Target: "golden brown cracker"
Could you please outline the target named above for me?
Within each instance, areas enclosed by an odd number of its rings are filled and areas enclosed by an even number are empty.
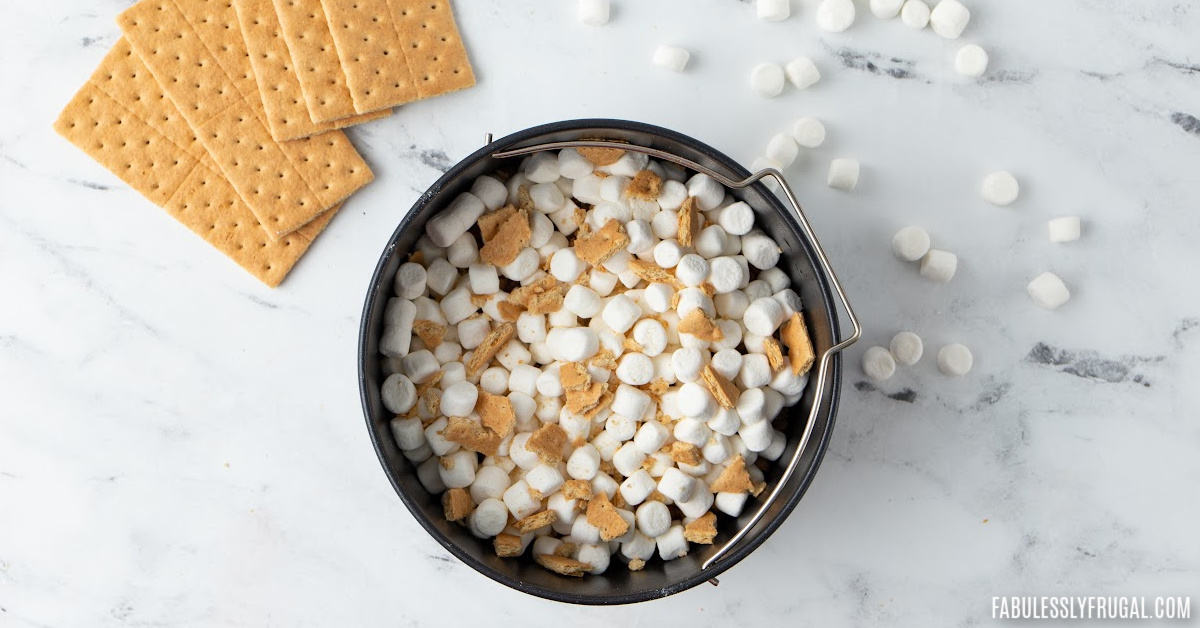
[[[614,164],[624,155],[625,151],[621,149],[596,147],[586,147],[578,149],[579,153],[586,159],[596,166],[605,166]]]
[[[573,577],[581,577],[592,569],[592,565],[564,556],[560,556],[556,554],[543,554],[535,556],[535,560],[538,564],[551,571],[561,575]]]
[[[719,492],[736,493],[748,492],[754,490],[754,485],[746,469],[744,457],[739,453],[730,462],[709,488],[715,493]]]
[[[515,557],[520,556],[523,552],[523,544],[519,536],[506,533],[500,533],[494,538],[493,543],[494,550],[498,557]]]
[[[721,407],[732,410],[736,405],[739,395],[738,387],[715,370],[710,364],[706,364],[701,371],[701,378],[703,382],[713,395]]]
[[[386,0],[419,98],[427,98],[473,86],[475,82],[475,77],[453,15],[450,0]]]
[[[625,191],[625,195],[629,197],[645,200],[657,200],[662,187],[662,178],[650,170],[640,170],[630,182]]]
[[[551,275],[547,275],[532,283],[515,289],[510,293],[508,300],[525,308],[530,314],[550,314],[561,309],[565,296],[564,285]]]
[[[691,543],[704,544],[712,544],[717,534],[716,523],[716,515],[712,512],[708,512],[685,526],[684,531],[685,540]]]
[[[546,424],[531,434],[526,442],[525,447],[528,451],[537,454],[542,463],[550,465],[555,465],[562,460],[563,449],[566,443],[567,435],[564,429],[556,424]]]
[[[515,332],[515,326],[510,322],[504,322],[489,332],[482,342],[474,351],[471,358],[466,364],[466,374],[470,377],[482,370],[495,355],[513,336]]]
[[[597,406],[600,402],[602,395],[608,390],[604,383],[594,382],[587,386],[579,389],[565,390],[565,405],[566,409],[574,414],[582,415]]]
[[[584,364],[577,362],[567,362],[560,365],[559,370],[559,379],[564,391],[573,391],[585,389],[591,382],[591,377],[589,372]]]
[[[671,458],[674,462],[694,466],[699,464],[702,459],[700,449],[693,444],[680,441],[676,441],[670,445],[670,454]]]
[[[699,339],[714,342],[718,342],[724,339],[724,334],[720,327],[701,309],[697,308],[690,311],[678,324],[677,328],[678,332],[692,335]]]
[[[516,207],[512,205],[507,205],[495,211],[481,215],[477,222],[479,228],[484,242],[490,241],[495,235],[500,226],[514,214],[518,211]]]
[[[357,113],[364,113],[413,101],[419,97],[387,0],[322,0],[321,4],[328,22],[343,73]]]
[[[779,342],[773,337],[766,337],[763,341],[764,353],[767,357],[769,366],[772,372],[776,371],[782,367],[784,362],[782,351]]]
[[[600,266],[617,252],[626,248],[630,241],[620,222],[615,219],[611,219],[596,232],[582,233],[576,238],[574,245],[575,251],[579,258],[595,266]]]
[[[442,500],[443,510],[445,519],[452,522],[459,521],[467,517],[473,509],[473,501],[468,491],[464,488],[452,488],[443,493]]]
[[[616,508],[610,501],[605,493],[599,493],[589,501],[586,511],[586,519],[588,523],[598,528],[600,532],[600,538],[604,541],[611,541],[625,534],[629,529],[629,523],[622,518]]]
[[[550,525],[557,521],[557,515],[555,511],[549,510],[544,510],[524,518],[512,524],[516,530],[523,534],[535,531]]]
[[[528,210],[521,209],[509,216],[498,228],[493,238],[486,242],[484,246],[479,250],[479,256],[482,261],[500,267],[505,266],[513,262],[530,240],[532,235]]]
[[[694,242],[694,237],[700,228],[700,221],[699,212],[697,208],[697,198],[689,196],[683,203],[678,213],[678,229],[677,238],[680,245],[686,247],[692,246]]]
[[[494,432],[473,419],[462,417],[451,416],[441,434],[446,440],[457,443],[466,449],[490,456],[496,455],[502,438]]]
[[[326,122],[357,115],[338,57],[330,28],[319,0],[273,0],[277,16],[310,117],[315,122]]]
[[[481,390],[476,406],[476,411],[480,415],[482,425],[495,433],[502,439],[511,434],[516,422],[516,417],[510,401],[507,397],[493,394]]]
[[[575,479],[564,483],[561,489],[564,498],[569,499],[573,499],[590,500],[593,495],[592,487],[587,480]]]
[[[447,330],[447,326],[430,320],[423,319],[414,321],[413,328],[414,333],[418,336],[429,350],[436,349],[443,341]]]
[[[796,311],[782,326],[781,335],[784,343],[788,348],[788,355],[793,373],[798,375],[807,372],[811,367],[815,359],[815,353],[802,314]]]

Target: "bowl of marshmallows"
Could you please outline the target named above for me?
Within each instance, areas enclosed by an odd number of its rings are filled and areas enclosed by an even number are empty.
[[[697,140],[659,127],[619,120],[576,120],[535,127],[492,142],[450,169],[422,195],[394,232],[376,267],[366,298],[359,340],[359,377],[363,410],[376,452],[390,483],[420,525],[453,555],[482,574],[522,592],[572,604],[622,604],[660,598],[712,580],[761,545],[796,506],[817,471],[832,432],[840,388],[840,334],[835,293],[843,296],[800,212],[731,159]]]

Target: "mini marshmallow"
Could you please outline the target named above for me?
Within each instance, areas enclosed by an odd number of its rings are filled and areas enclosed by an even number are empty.
[[[552,183],[560,178],[558,160],[558,154],[551,151],[544,151],[533,154],[524,162],[523,173],[527,179],[535,184],[543,184]]]
[[[614,453],[612,461],[613,465],[622,475],[627,476],[631,475],[641,468],[642,462],[646,459],[646,454],[640,451],[633,442],[626,442]]]
[[[827,181],[828,187],[844,191],[852,191],[857,185],[860,173],[860,166],[857,160],[847,158],[837,158],[831,161]]]
[[[461,381],[466,381],[465,366],[460,362],[442,365],[442,371],[443,375],[441,379],[438,383],[438,389],[443,391],[451,385]]]
[[[477,401],[479,392],[475,385],[468,382],[458,382],[445,390],[441,398],[440,413],[446,416],[464,417],[469,415],[473,410]],[[508,373],[504,372],[502,376],[506,386]]]
[[[564,484],[564,479],[556,466],[552,466],[544,464],[539,464],[528,472],[525,476],[525,480],[531,488],[539,492],[543,495],[548,495],[557,491]]]
[[[484,203],[476,196],[468,192],[464,192],[454,199],[447,208],[441,211],[427,222],[425,228],[426,234],[435,245],[443,248],[447,247],[470,229],[486,209]]]
[[[742,253],[750,265],[760,270],[775,267],[782,251],[772,239],[761,232],[756,230],[741,236]]]
[[[929,21],[931,12],[929,6],[921,0],[906,0],[901,10],[900,14],[902,23],[907,26],[914,29],[922,29],[926,27]]]
[[[676,72],[680,72],[684,71],[690,57],[689,51],[681,47],[669,45],[660,45],[655,49],[652,59],[654,65]]]
[[[939,350],[937,358],[939,370],[949,376],[962,376],[968,373],[973,365],[973,357],[971,351],[965,346],[959,343],[955,343],[944,346]]]
[[[819,28],[828,32],[839,33],[844,31],[852,25],[856,16],[856,10],[852,0],[822,0],[817,8],[816,19]]]
[[[579,514],[577,508],[578,500],[565,498],[560,491],[547,499],[547,509],[555,512],[559,521],[564,522],[569,526]]]
[[[808,374],[798,375],[794,374],[790,368],[782,368],[774,374],[771,381],[768,386],[782,395],[795,395],[803,392],[806,387],[808,380]],[[771,417],[775,414],[771,412]]]
[[[548,216],[558,231],[552,235],[550,242],[539,252],[544,256],[549,248],[551,253],[567,246],[566,237],[575,233],[580,225],[576,221],[576,205],[568,199],[562,208],[549,214]]]
[[[914,365],[921,359],[923,352],[923,343],[921,339],[917,334],[907,331],[902,331],[893,336],[889,346],[889,350],[896,363],[908,366]]]
[[[547,215],[535,212],[530,218],[531,228],[531,235],[529,243],[530,248],[540,249],[548,244],[555,233],[555,226],[553,222]]]
[[[403,358],[401,362],[404,374],[415,384],[422,384],[429,380],[441,367],[435,356],[429,350],[422,350],[411,353]]]
[[[715,412],[707,412],[708,416],[698,418],[686,418],[682,419],[675,424],[673,431],[673,435],[677,440],[689,443],[699,447],[704,445],[712,435],[712,431],[706,423],[708,419],[715,415]],[[696,384],[684,384],[687,386]]]
[[[787,438],[785,434],[778,430],[773,430],[771,443],[767,449],[759,453],[759,456],[770,461],[775,461],[780,458],[787,444]]]
[[[1062,280],[1052,272],[1044,272],[1027,284],[1027,292],[1036,304],[1045,309],[1053,310],[1067,302],[1070,298],[1070,292]]]
[[[714,501],[714,495],[709,491],[702,488],[695,491],[690,499],[675,504],[688,520],[693,520],[702,516],[710,510]],[[703,463],[696,467],[703,468],[707,471],[707,464]]]
[[[590,288],[596,292],[599,296],[604,297],[609,295],[615,287],[618,280],[615,274],[606,272],[597,268],[593,268],[590,273],[588,283]]]
[[[643,220],[633,220],[625,223],[625,231],[630,240],[627,250],[636,255],[640,255],[652,251],[654,247],[657,243],[657,239],[654,235],[650,223]]]
[[[1049,240],[1054,243],[1062,243],[1075,241],[1079,239],[1081,231],[1081,221],[1079,217],[1071,216],[1069,217],[1061,217],[1053,219],[1048,222],[1048,228]]]
[[[744,358],[741,353],[734,349],[722,349],[713,355],[710,362],[712,368],[724,377],[732,381],[740,372]]]
[[[656,537],[665,534],[669,529],[672,523],[672,517],[667,505],[659,501],[650,501],[639,506],[635,513],[638,531],[649,537]]]
[[[515,325],[519,340],[525,343],[533,343],[545,341],[547,336],[546,316],[542,314],[531,314],[527,312],[522,312],[519,316]]]
[[[580,284],[575,284],[568,291],[564,299],[564,308],[569,312],[581,318],[592,318],[599,314],[602,308],[602,302],[600,297],[595,291],[588,287]]]
[[[470,290],[473,294],[480,295],[487,295],[499,293],[499,279],[495,266],[489,264],[477,263],[472,263],[468,268],[468,273]]]
[[[533,555],[550,555],[555,553],[563,543],[561,539],[550,536],[539,536],[533,542]],[[573,502],[576,500],[569,500]]]
[[[653,255],[655,263],[659,266],[665,269],[670,269],[675,267],[680,260],[684,252],[676,240],[672,239],[667,239],[659,242],[654,248]]]
[[[439,296],[447,294],[454,285],[458,278],[458,271],[454,266],[444,259],[435,259],[429,266],[427,270],[427,285],[431,292]]]
[[[717,314],[723,318],[730,319],[741,319],[750,302],[745,293],[737,289],[736,291],[725,293],[718,292],[713,298]]]
[[[473,182],[470,193],[476,196],[484,205],[487,211],[495,211],[504,205],[507,200],[508,193],[504,184],[498,180],[490,176],[485,175],[479,177]]]
[[[818,69],[809,57],[805,56],[800,56],[787,63],[784,68],[785,74],[788,80],[795,87],[800,90],[804,90],[820,81],[821,76]]]
[[[610,564],[611,554],[608,544],[599,545],[601,544],[588,543],[580,546],[575,559],[593,566],[587,572],[593,575],[598,575],[604,573]]]
[[[464,349],[470,350],[474,349],[480,345],[490,331],[490,322],[485,318],[482,317],[478,318],[469,318],[458,323],[457,330],[460,343]]]
[[[786,288],[775,293],[772,298],[780,302],[784,309],[785,317],[790,318],[792,314],[802,311],[803,305],[801,298],[790,288]]]
[[[540,256],[536,250],[531,248],[525,247],[511,263],[500,268],[500,272],[506,277],[514,281],[522,281],[528,278],[538,271],[540,264]]]
[[[675,291],[669,284],[663,283],[652,283],[643,291],[643,299],[646,305],[652,312],[659,313],[665,312],[671,308],[671,304]]]
[[[704,258],[696,254],[690,253],[681,257],[675,269],[675,277],[684,285],[690,287],[698,286],[707,279],[709,270],[709,264]]]
[[[708,280],[718,296],[736,292],[749,274],[738,261],[731,257],[714,257],[709,263]],[[719,311],[721,306],[717,305]]]
[[[631,289],[640,283],[641,279],[636,273],[629,269],[617,274],[619,282],[628,289]],[[631,294],[635,292],[639,294],[641,291],[630,290],[625,294],[638,303],[638,298]]]
[[[508,510],[503,501],[489,497],[482,502],[469,514],[468,525],[472,532],[482,538],[491,538],[501,533],[507,524]]]
[[[540,459],[536,453],[528,450],[525,446],[532,433],[526,432],[522,432],[515,435],[510,443],[509,452],[509,456],[516,465],[522,469],[528,470],[533,468],[540,463]]]
[[[659,492],[677,502],[686,500],[691,497],[696,488],[696,481],[691,477],[675,468],[670,468],[663,474],[658,483],[657,488]]]
[[[397,416],[390,421],[390,429],[399,448],[406,451],[416,449],[426,444],[422,423],[419,417],[405,418]]]
[[[785,72],[779,64],[773,63],[760,63],[753,68],[750,75],[750,87],[761,96],[770,98],[775,97],[782,93],[785,82]]]
[[[555,328],[548,331],[547,341],[554,358],[561,361],[570,362],[586,360],[596,354],[599,349],[599,339],[594,331],[588,328],[574,327],[572,328]]]
[[[930,248],[930,238],[928,233],[925,229],[915,226],[909,226],[901,229],[894,236],[892,240],[892,249],[896,256],[905,261],[917,261],[924,257]]]
[[[668,341],[667,332],[661,323],[652,319],[643,319],[634,326],[632,334],[634,341],[642,347],[642,353],[649,358],[660,355],[666,348]]]
[[[630,560],[637,559],[644,561],[650,560],[653,556],[656,549],[656,542],[653,537],[649,537],[637,531],[633,536],[632,540],[621,543],[621,553],[625,558]]]
[[[619,204],[631,180],[628,176],[610,175],[601,181],[600,194],[602,199],[608,203],[597,205],[594,209],[599,211],[594,211],[596,226],[602,226],[610,218],[614,218],[621,222],[629,220],[629,207]]]
[[[811,117],[802,117],[793,124],[792,131],[792,136],[798,145],[809,148],[815,148],[822,145],[826,137],[826,129],[823,123],[818,119]]]
[[[555,183],[539,183],[532,186],[529,191],[530,196],[533,201],[534,207],[537,211],[544,213],[550,213],[561,209],[565,201],[565,196]],[[537,155],[542,155],[547,153],[540,153]]]
[[[394,289],[398,297],[409,300],[414,299],[424,294],[427,286],[427,274],[424,266],[413,262],[408,262],[399,266],[393,282]]]
[[[620,485],[609,475],[601,470],[592,480],[591,483],[594,494],[605,493],[610,500],[614,497]]]
[[[456,268],[462,269],[467,268],[479,260],[479,251],[473,234],[467,232],[454,241],[447,249],[447,261]]]
[[[776,331],[785,319],[785,312],[780,302],[770,297],[766,297],[754,300],[748,307],[743,317],[743,321],[747,330],[761,336],[770,336]]]
[[[777,293],[788,288],[791,285],[790,280],[785,272],[777,267],[765,269],[759,274],[757,280],[766,282],[769,289],[772,294]]]
[[[462,346],[455,342],[446,340],[441,343],[434,351],[434,356],[442,366],[450,363],[457,362],[461,363],[463,352]]]
[[[614,454],[624,443],[618,440],[611,434],[606,431],[602,431],[592,439],[591,445],[595,447],[604,461],[611,461]]]
[[[754,212],[745,202],[737,201],[715,212],[715,221],[726,233],[736,236],[741,236],[750,232],[754,224]]]
[[[762,20],[772,22],[786,20],[790,14],[790,0],[756,0],[756,13],[758,18]]]
[[[661,535],[655,539],[659,554],[662,559],[666,561],[672,560],[687,555],[689,546],[684,534],[684,530],[682,525],[673,525],[666,534]]]
[[[970,20],[970,11],[957,0],[941,0],[931,11],[929,21],[932,30],[940,36],[947,39],[958,39]]]
[[[875,17],[881,19],[891,19],[898,16],[904,3],[904,0],[870,0],[870,10]]]
[[[415,246],[416,250],[422,254],[426,266],[436,259],[445,259],[445,248],[434,244],[430,238],[426,235],[421,235],[418,240]]]
[[[952,253],[935,249],[930,249],[922,260],[920,272],[921,276],[942,283],[949,282],[953,277],[957,268],[957,256]]]
[[[603,200],[600,194],[600,189],[603,179],[595,174],[588,174],[574,180],[572,186],[572,192],[571,196],[584,203],[595,205]]]
[[[508,473],[498,466],[483,466],[476,471],[475,478],[470,487],[469,491],[474,502],[478,504],[487,499],[502,499],[504,493],[511,484]],[[503,512],[507,516],[507,509]]]
[[[624,443],[631,440],[634,436],[638,427],[636,421],[615,413],[610,415],[604,423],[605,430],[620,442]]]
[[[541,502],[534,499],[530,492],[530,485],[523,479],[517,481],[506,490],[503,496],[503,501],[514,518],[519,520],[536,513],[541,509]]]
[[[867,349],[864,353],[862,359],[862,368],[865,374],[873,379],[882,381],[890,378],[895,373],[896,363],[889,350],[878,346],[874,346]]]
[[[763,388],[746,388],[739,396],[736,406],[737,413],[743,425],[747,425],[764,421],[768,417],[766,395]]]
[[[714,417],[707,422],[707,426],[714,432],[719,435],[727,437],[736,434],[742,424],[739,414],[736,411],[724,408],[720,408]]]
[[[618,274],[623,272],[628,269],[628,262],[632,259],[632,255],[627,250],[623,249],[614,254],[607,260],[602,265],[605,270],[611,273]]]
[[[981,195],[985,201],[998,206],[1007,206],[1017,199],[1019,192],[1019,184],[1013,175],[1006,171],[997,171],[986,176],[981,185]]]
[[[675,351],[672,355],[672,364],[675,374],[679,381],[686,382],[694,382],[699,376],[699,374],[705,363],[704,355],[700,349],[692,348],[682,348]]]
[[[745,389],[757,388],[768,384],[772,374],[768,359],[764,354],[751,353],[743,356],[741,368],[738,377],[738,383]]]
[[[537,394],[537,378],[541,375],[541,370],[536,367],[526,364],[518,364],[511,371],[508,376],[507,389],[509,391],[522,393],[530,397]]]
[[[679,295],[676,311],[680,319],[686,317],[692,310],[699,309],[710,317],[715,316],[715,306],[712,299],[701,288],[685,288],[678,293]]]
[[[626,384],[621,384],[614,395],[611,407],[613,412],[636,420],[641,418],[654,402],[649,395],[643,391]]]
[[[517,340],[510,340],[496,354],[495,359],[505,368],[511,371],[520,365],[527,364],[531,361],[531,354],[529,350]]]
[[[399,298],[393,298],[388,300],[385,312],[385,329],[380,341],[379,349],[381,353],[390,358],[403,358],[410,352],[412,345],[412,327],[417,315],[417,308],[412,302]]]
[[[614,331],[622,334],[629,330],[641,316],[641,308],[628,297],[622,294],[611,298],[603,308],[601,315],[605,323]]]
[[[711,211],[719,206],[725,195],[725,189],[719,182],[704,174],[698,173],[690,178],[686,184],[688,195],[696,198],[698,207],[703,211]]]
[[[548,396],[560,396],[564,394],[560,379],[560,366],[556,364],[544,369],[536,380],[537,393]]]
[[[628,353],[621,358],[616,369],[616,376],[621,382],[633,386],[640,386],[650,382],[654,374],[654,366],[650,358],[641,353]]]
[[[659,450],[667,441],[670,433],[667,427],[657,421],[646,421],[638,429],[634,437],[633,441],[640,451],[646,454],[651,454]]]
[[[461,450],[455,453],[450,454],[443,460],[439,470],[439,475],[444,485],[448,488],[468,488],[474,480],[477,467],[477,457],[475,451]]]
[[[693,246],[699,256],[705,259],[710,259],[721,255],[725,253],[729,238],[724,229],[718,225],[711,225],[701,230],[694,238]]]
[[[983,48],[975,44],[968,44],[961,47],[956,54],[954,62],[954,66],[957,73],[963,76],[975,78],[981,76],[986,72],[989,62],[989,55]]]
[[[610,5],[609,0],[579,0],[577,7],[577,17],[580,22],[589,26],[601,26],[607,23],[610,17]]]
[[[722,492],[715,494],[714,503],[717,509],[726,514],[735,517],[740,515],[749,496],[747,492],[735,493]]]
[[[435,457],[430,457],[417,467],[417,476],[423,487],[430,493],[436,495],[445,492],[447,487],[442,483],[439,472],[441,467],[440,460]]]
[[[655,379],[661,379],[669,386],[678,382],[671,364],[672,354],[665,352],[651,358],[655,367]]]
[[[772,137],[766,148],[766,158],[771,160],[786,168],[794,162],[799,152],[799,147],[793,138],[787,134],[779,133]]]
[[[681,181],[665,181],[662,186],[657,200],[663,211],[652,219],[652,226],[657,237],[662,238],[676,237],[678,222],[675,213],[680,208],[689,195],[686,187]],[[676,226],[673,230],[670,226],[671,222]],[[662,212],[671,212],[664,216]]]
[[[714,414],[716,402],[706,387],[693,381],[689,381],[680,387],[677,399],[679,410],[687,417],[708,420]],[[679,438],[678,433],[675,438]]]
[[[578,278],[580,274],[586,270],[587,264],[578,258],[574,248],[567,247],[559,250],[552,255],[550,265],[550,272],[557,280],[567,283],[573,282]]]
[[[770,446],[774,431],[769,421],[762,421],[744,426],[739,430],[738,435],[746,448],[750,451],[755,453],[764,451]]]

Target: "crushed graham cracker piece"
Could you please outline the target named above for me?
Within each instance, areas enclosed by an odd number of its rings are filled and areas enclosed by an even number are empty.
[[[736,385],[712,368],[711,364],[706,364],[701,372],[701,378],[719,404],[726,409],[734,409],[740,393]]]
[[[570,480],[564,483],[561,489],[564,498],[569,499],[573,499],[590,500],[593,495],[591,484],[586,480],[577,479]]]
[[[560,383],[565,391],[575,391],[582,390],[589,386],[591,382],[591,376],[587,369],[582,363],[576,362],[563,363],[560,367],[559,374]]]
[[[614,494],[612,501],[612,505],[617,508],[622,509],[627,509],[628,504],[624,497],[619,490]]]
[[[716,294],[716,290],[714,285],[710,282],[705,281],[698,287],[705,295],[711,298]]]
[[[670,455],[673,461],[677,463],[690,465],[694,466],[699,464],[702,459],[700,450],[696,445],[680,441],[676,441],[670,445]]]
[[[473,501],[468,490],[464,488],[454,488],[446,491],[442,496],[442,503],[445,520],[453,522],[460,521],[469,515],[473,506]]]
[[[565,408],[574,414],[581,415],[596,407],[604,393],[607,389],[606,385],[600,382],[594,382],[586,387],[579,389],[565,391]]]
[[[750,491],[752,496],[756,497],[764,490],[766,486],[766,482],[759,482],[754,484]]]
[[[516,207],[520,210],[524,210],[531,212],[535,210],[534,204],[527,186],[522,185],[518,187]]]
[[[515,325],[511,322],[504,322],[492,330],[475,350],[471,358],[466,365],[466,373],[468,377],[472,377],[484,368],[487,364],[504,345],[511,340],[515,332]]]
[[[626,248],[630,242],[621,223],[615,219],[611,219],[597,231],[583,234],[576,238],[574,246],[576,254],[579,258],[595,266],[600,266],[617,252]]]
[[[610,541],[624,535],[629,529],[629,524],[622,518],[605,493],[599,493],[589,501],[586,512],[587,522],[599,529],[601,540]]]
[[[529,209],[520,209],[507,218],[500,226],[492,239],[485,244],[479,251],[479,256],[482,261],[500,267],[512,263],[525,246],[529,243],[532,233],[530,226]]]
[[[648,394],[657,401],[660,401],[663,395],[669,391],[670,386],[664,378],[657,378],[646,385],[639,388]]]
[[[515,322],[525,310],[525,307],[514,303],[508,300],[502,300],[497,302],[497,308],[504,321],[511,322]]]
[[[621,149],[612,148],[590,147],[578,148],[578,152],[586,159],[596,166],[605,166],[614,164],[624,155],[625,151]]]
[[[610,406],[615,396],[611,390],[606,390],[600,397],[595,406],[585,411],[582,415],[585,419],[593,420],[602,411]],[[603,431],[603,425],[593,426]]]
[[[425,257],[423,251],[416,251],[409,255],[408,261],[420,264],[425,266]]]
[[[528,516],[516,522],[514,526],[519,532],[523,534],[537,530],[550,525],[557,521],[557,513],[552,510],[545,510]]]
[[[616,360],[611,351],[605,348],[601,348],[589,361],[589,365],[599,368],[612,369],[616,367]]]
[[[614,479],[620,475],[616,468],[614,464],[610,461],[601,460],[599,467],[599,470],[613,477]]]
[[[567,440],[567,434],[564,429],[557,424],[546,424],[531,434],[525,445],[527,450],[537,454],[542,463],[550,465],[557,465],[562,459],[563,449]]]
[[[419,399],[425,403],[432,416],[430,422],[440,414],[440,406],[441,390],[434,386],[430,386],[418,392]],[[414,404],[414,409],[418,409],[418,404]]]
[[[493,544],[497,557],[515,557],[520,556],[523,552],[521,537],[506,533],[500,533],[494,539]]]
[[[656,501],[664,503],[667,503],[668,499],[667,497],[656,489],[648,496],[645,501]]]
[[[684,535],[686,540],[691,543],[704,544],[712,544],[717,534],[716,523],[716,516],[713,512],[708,512],[685,526],[684,531]]]
[[[471,294],[469,298],[472,305],[478,308],[482,308],[490,299],[492,295]],[[475,318],[481,316],[481,314],[477,313],[468,318]]]
[[[628,269],[641,279],[649,283],[664,283],[670,285],[677,291],[685,287],[671,272],[661,267],[651,260],[643,260],[635,258],[630,260]]]
[[[628,568],[632,571],[639,571],[645,568],[646,563],[644,559],[638,558],[634,558],[629,561]]]
[[[548,314],[558,311],[562,306],[564,298],[564,286],[551,275],[547,275],[532,283],[515,289],[508,295],[508,300],[525,308],[530,314]]]
[[[699,221],[700,217],[697,205],[698,200],[694,197],[689,196],[683,203],[680,208],[678,214],[678,231],[677,238],[680,245],[687,247],[693,246],[695,234],[699,231]]]
[[[428,349],[432,350],[438,347],[442,342],[447,330],[446,326],[430,320],[421,319],[414,322],[413,329]]]
[[[567,557],[569,557],[578,551],[578,544],[570,541],[564,541],[554,550],[553,555]]]
[[[477,222],[483,239],[485,243],[493,239],[501,225],[517,212],[517,208],[512,205],[506,205],[498,210],[482,215]]]
[[[516,417],[510,401],[507,397],[493,394],[480,390],[475,409],[480,416],[482,425],[492,431],[501,439],[506,438],[512,431],[516,421]]]
[[[635,353],[641,353],[644,349],[640,343],[639,343],[631,337],[626,337],[623,343],[623,346],[626,352]]]
[[[788,354],[793,373],[797,375],[808,371],[814,362],[815,354],[803,317],[800,313],[796,312],[782,325],[781,336],[784,343],[788,348]]]
[[[724,340],[724,333],[720,328],[703,310],[696,308],[689,312],[677,325],[678,332],[693,335],[698,339],[713,342]]]
[[[662,178],[650,170],[640,170],[630,182],[625,191],[627,197],[649,200],[657,200],[662,187]]]
[[[781,348],[779,342],[773,337],[766,337],[763,342],[764,350],[767,360],[772,372],[779,370],[784,365],[784,360]]]
[[[740,493],[754,490],[754,485],[746,469],[744,456],[737,454],[710,487],[713,492]]]
[[[543,554],[535,556],[535,561],[540,565],[553,572],[561,575],[573,577],[581,577],[592,569],[592,565],[564,556]]]
[[[576,207],[572,214],[572,217],[574,224],[577,228],[585,226],[586,220],[586,210],[581,207]]]
[[[588,439],[581,435],[577,435],[571,442],[571,447],[576,448],[581,447],[588,444]]]
[[[458,444],[469,450],[481,453],[487,456],[496,456],[502,438],[491,430],[467,417],[447,417],[448,423],[441,433],[445,439]]]

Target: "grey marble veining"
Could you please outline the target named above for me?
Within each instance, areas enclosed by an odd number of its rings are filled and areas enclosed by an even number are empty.
[[[1194,288],[1200,238],[1200,4],[1184,1],[967,1],[974,17],[959,43],[873,18],[862,1],[857,24],[838,36],[815,29],[815,0],[795,0],[787,22],[759,23],[749,2],[615,1],[611,25],[593,30],[575,23],[572,2],[454,3],[480,82],[472,90],[409,106],[350,133],[376,173],[376,181],[349,202],[280,289],[268,291],[52,132],[50,123],[120,34],[113,19],[128,0],[67,1],[10,5],[0,29],[0,295],[0,626],[438,625],[448,617],[488,625],[713,625],[987,625],[995,595],[1193,595],[1200,583],[1199,474],[1200,290]],[[848,352],[841,414],[824,466],[798,509],[763,547],[711,585],[635,607],[573,609],[516,594],[472,572],[429,539],[396,499],[374,459],[358,408],[354,348],[361,302],[377,257],[395,225],[426,186],[484,140],[547,121],[593,116],[634,119],[675,128],[750,163],[772,137],[801,115],[816,115],[830,128],[826,146],[804,153],[788,174],[865,323],[864,340]],[[936,246],[959,254],[959,273],[948,286],[929,284],[889,253],[890,235],[908,223],[928,227]],[[812,56],[824,76],[815,88],[763,101],[748,88],[748,70],[759,61],[785,62],[799,53]],[[904,328],[926,340],[926,358],[886,382],[869,381],[857,365],[862,353]],[[1025,283],[1045,269],[1062,275],[1074,297],[1058,312],[1041,312],[1024,294]],[[1022,180],[1022,198],[1008,209],[987,206],[976,191],[984,174],[1004,167]],[[953,51],[964,42],[981,43],[992,57],[988,74],[973,82],[953,74]],[[973,348],[976,368],[954,381],[936,372],[937,348],[957,340]],[[829,159],[852,156],[864,164],[859,190],[845,195],[823,185]],[[694,56],[687,72],[676,76],[650,66],[650,54],[660,42],[686,46]],[[1048,243],[1044,222],[1057,215],[1083,216],[1083,238],[1067,246]]]

